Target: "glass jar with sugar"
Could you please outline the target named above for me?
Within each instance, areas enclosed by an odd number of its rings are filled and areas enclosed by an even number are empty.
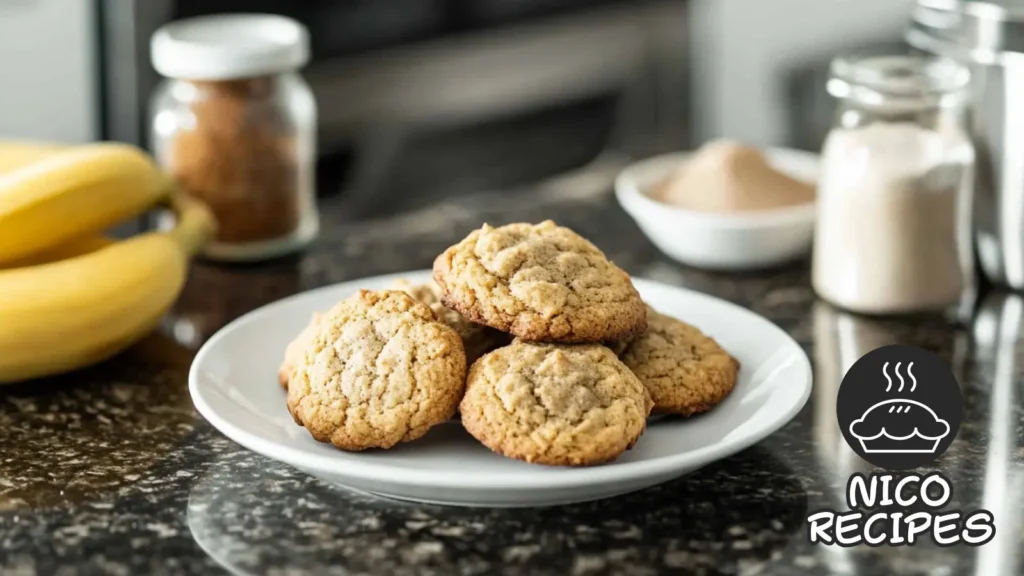
[[[962,313],[975,288],[971,227],[972,176],[975,154],[963,122],[970,72],[952,60],[922,55],[865,53],[837,58],[832,64],[828,91],[838,99],[837,121],[824,143],[818,194],[818,219],[815,232],[812,278],[814,289],[823,299],[853,312],[878,315],[929,312]]]

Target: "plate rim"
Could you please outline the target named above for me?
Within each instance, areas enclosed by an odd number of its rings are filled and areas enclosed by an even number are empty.
[[[188,372],[189,392],[196,410],[217,431],[245,448],[268,458],[282,462],[308,473],[379,481],[383,478],[396,485],[415,485],[420,488],[499,489],[560,489],[615,482],[625,482],[696,469],[714,461],[740,452],[773,434],[791,421],[806,405],[813,387],[813,373],[808,355],[794,339],[774,322],[742,306],[702,292],[653,280],[632,277],[634,283],[685,292],[690,297],[712,301],[750,318],[770,325],[787,346],[799,353],[793,356],[801,369],[803,388],[798,399],[769,423],[728,442],[721,441],[693,450],[635,462],[614,462],[599,466],[567,468],[545,467],[551,473],[508,479],[499,474],[470,474],[395,466],[375,461],[359,461],[357,453],[315,454],[261,437],[235,425],[219,415],[199,390],[200,367],[222,339],[237,329],[297,300],[321,293],[353,289],[354,284],[384,281],[430,274],[429,270],[421,269],[352,279],[297,293],[256,308],[229,322],[208,339],[196,354]]]

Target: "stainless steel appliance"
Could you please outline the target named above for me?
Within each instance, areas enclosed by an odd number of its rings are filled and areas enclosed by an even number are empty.
[[[311,1],[148,0],[100,0],[105,137],[144,144],[148,97],[158,79],[149,62],[149,38],[154,30],[171,19],[233,11],[281,13],[304,23],[310,31],[314,59],[304,73],[318,101],[322,193],[340,192],[346,196],[346,215],[359,216],[427,203],[440,196],[519,185],[585,166],[608,149],[639,155],[686,146],[687,122],[685,1],[681,0],[401,0]]]
[[[1024,3],[1012,0],[918,0],[906,40],[917,48],[957,58],[969,64],[971,69],[974,100],[969,120],[977,155],[974,200],[975,242],[981,271],[992,281],[1016,289],[1024,289],[1024,109],[1021,105],[1024,100]]]

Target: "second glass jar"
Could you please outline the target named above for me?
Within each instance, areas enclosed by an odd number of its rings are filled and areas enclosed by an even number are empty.
[[[921,55],[865,53],[837,58],[832,65],[829,92],[839,99],[837,121],[824,143],[818,195],[818,218],[815,234],[812,279],[815,291],[827,301],[854,312],[883,315],[938,311],[957,313],[974,290],[974,271],[971,235],[971,200],[974,153],[964,125],[964,104],[967,97],[968,71],[954,61]]]

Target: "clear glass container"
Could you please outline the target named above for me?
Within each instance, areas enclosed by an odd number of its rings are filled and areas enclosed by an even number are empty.
[[[154,34],[152,54],[155,67],[167,77],[152,94],[150,146],[157,160],[187,192],[205,202],[217,217],[217,237],[204,249],[204,256],[215,260],[246,261],[276,257],[300,249],[315,237],[319,227],[315,200],[316,108],[311,89],[296,70],[309,58],[305,30],[298,23],[279,16],[237,15],[199,18],[174,22]]]
[[[964,123],[969,72],[952,60],[919,54],[862,53],[838,58],[832,64],[828,91],[839,100],[836,121],[822,148],[811,281],[820,297],[840,307],[858,313],[885,315],[939,311],[960,314],[974,296],[975,284],[971,229],[971,210],[974,151]]]

